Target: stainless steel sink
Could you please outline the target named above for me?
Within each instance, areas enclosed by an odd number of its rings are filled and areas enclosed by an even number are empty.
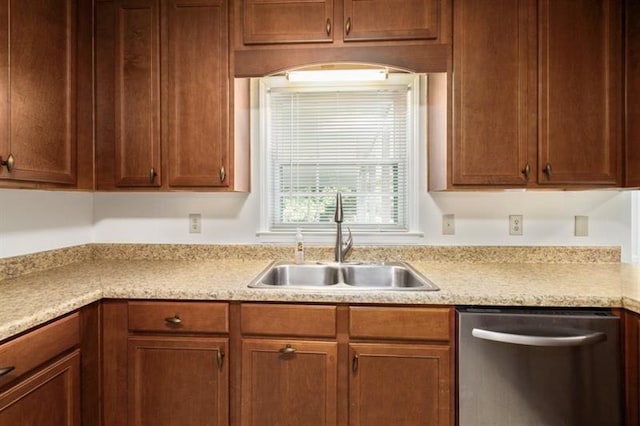
[[[328,265],[316,264],[295,264],[281,263],[271,265],[264,273],[260,275],[259,280],[254,284],[260,284],[259,286],[275,287],[284,286],[330,286],[339,283],[339,268]]]
[[[296,264],[285,262],[273,262],[248,286],[252,288],[292,288],[305,289],[314,288],[365,290],[384,290],[405,291],[409,290],[428,291],[438,291],[438,287],[408,264],[403,262],[379,263],[316,263]]]

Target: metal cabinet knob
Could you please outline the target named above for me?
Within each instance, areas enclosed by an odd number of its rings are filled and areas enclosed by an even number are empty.
[[[8,172],[11,172],[14,167],[15,163],[15,157],[11,154],[10,153],[6,160],[2,160],[2,157],[0,157],[0,167],[4,166],[6,167]]]
[[[0,377],[1,377],[9,373],[15,369],[15,367],[13,366],[7,366],[9,367],[4,367],[0,368]]]
[[[528,179],[530,175],[531,171],[531,167],[529,163],[527,163],[522,171],[521,171],[526,179]]]
[[[347,35],[349,35],[351,28],[351,19],[352,18],[348,17],[345,26],[345,31]]]
[[[169,325],[178,325],[182,323],[182,321],[179,317],[178,314],[177,314],[172,317],[169,317],[165,318],[165,322]]]
[[[223,365],[224,358],[225,354],[224,351],[223,351],[219,349],[217,352],[217,363],[218,369],[222,369]]]
[[[328,36],[332,33],[331,32],[332,27],[330,18],[327,18],[326,23],[326,32]]]
[[[357,372],[359,360],[359,355],[357,354],[355,354],[352,360],[352,372],[355,374]]]
[[[551,179],[552,175],[552,168],[550,163],[546,163],[545,167],[544,167],[543,171],[547,178],[547,179]]]
[[[157,175],[157,173],[154,167],[151,167],[149,173],[150,183],[153,183]]]
[[[226,176],[226,172],[224,167],[223,165],[220,169],[220,181],[223,182],[224,182]]]
[[[296,351],[296,349],[289,344],[288,343],[285,347],[280,349],[279,352],[286,355],[290,354],[294,354]]]

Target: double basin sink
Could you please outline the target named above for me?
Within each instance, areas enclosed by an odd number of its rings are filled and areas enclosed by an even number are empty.
[[[438,287],[408,264],[403,262],[375,263],[310,263],[298,264],[286,262],[273,262],[248,286],[253,288],[308,289],[345,289],[411,291],[438,291]]]

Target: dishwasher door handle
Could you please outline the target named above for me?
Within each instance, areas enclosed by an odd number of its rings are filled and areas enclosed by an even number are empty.
[[[474,337],[490,341],[530,346],[547,347],[559,347],[582,346],[592,345],[606,340],[606,334],[603,332],[591,332],[584,334],[573,336],[560,336],[562,337],[528,335],[508,333],[477,328],[472,328],[472,334]]]

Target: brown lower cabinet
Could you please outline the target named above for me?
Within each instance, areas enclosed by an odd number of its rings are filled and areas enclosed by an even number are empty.
[[[273,303],[145,301],[106,300],[102,302],[103,425],[240,425],[244,426],[415,425],[450,426],[454,425],[453,372],[453,310],[449,307],[359,306],[321,304]]]
[[[0,425],[19,425],[40,426],[57,425],[72,426],[81,424],[81,321],[79,313],[74,313],[8,341],[0,344],[0,369],[3,373],[0,377]],[[87,424],[93,424],[87,416]]]
[[[375,344],[350,344],[351,371],[349,385],[349,424],[353,426],[416,425],[420,424],[437,425],[449,425],[452,418],[449,395],[450,391],[450,351],[448,346],[406,344],[379,343]]]
[[[35,426],[58,425],[80,425],[80,352],[77,350],[58,361],[20,382],[0,395],[0,425],[26,425]]]
[[[329,341],[250,339],[243,339],[242,345],[241,422],[242,426],[336,425],[337,401],[337,343]]]
[[[129,425],[228,425],[228,363],[224,356],[228,353],[228,340],[224,338],[194,337],[133,336],[128,339],[128,383],[129,405],[128,409]]]
[[[241,360],[240,421],[241,426],[266,425],[408,425],[426,425],[441,426],[453,424],[452,385],[452,325],[451,309],[447,308],[278,304],[260,304],[246,303],[240,307]]]
[[[628,426],[635,426],[640,425],[640,315],[628,311],[624,312],[624,365],[625,405],[625,424]]]

